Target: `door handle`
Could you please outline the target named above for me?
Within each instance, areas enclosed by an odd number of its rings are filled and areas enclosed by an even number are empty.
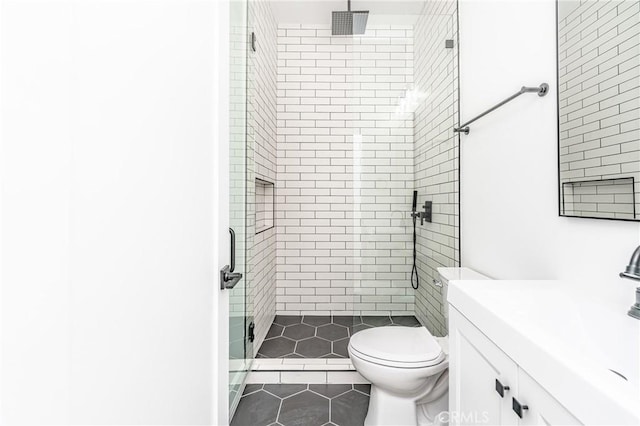
[[[243,276],[243,273],[239,273],[231,272],[230,265],[225,265],[220,271],[220,282],[221,290],[228,289],[233,289]]]
[[[236,235],[234,230],[230,227],[229,230],[231,242],[230,243],[230,271],[228,272],[234,272],[235,268],[235,261],[236,239]]]
[[[232,228],[229,228],[230,238],[231,238],[230,251],[230,265],[227,265],[220,270],[220,284],[221,290],[228,289],[233,289],[243,276],[243,274],[234,272],[235,268],[236,233]]]

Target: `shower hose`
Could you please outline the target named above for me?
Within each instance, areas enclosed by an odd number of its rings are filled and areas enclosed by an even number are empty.
[[[419,286],[419,279],[416,261],[417,256],[416,241],[417,243],[416,232],[416,224],[417,218],[415,212],[413,215],[413,265],[411,275],[411,282],[412,288],[417,290]]]

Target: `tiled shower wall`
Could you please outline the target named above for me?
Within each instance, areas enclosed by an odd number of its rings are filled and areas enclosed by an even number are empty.
[[[578,181],[633,177],[636,183],[636,211],[640,212],[640,106],[638,102],[640,87],[639,46],[640,2],[633,0],[620,1],[584,1],[575,3],[576,7],[559,21],[559,30],[560,140],[560,172],[562,181]],[[612,212],[619,212],[614,216],[628,219],[633,218],[633,185],[600,184],[573,187],[573,210],[567,214],[594,216],[610,216]]]
[[[413,30],[411,26],[368,27],[366,35],[358,37],[331,37],[329,26],[281,25],[278,30],[278,134],[277,138],[278,160],[276,217],[277,235],[277,296],[276,309],[279,314],[364,314],[369,315],[412,314],[414,310],[414,295],[409,283],[411,263],[411,242],[409,212],[413,187],[413,114],[407,110],[406,96],[413,83]]]
[[[425,9],[415,26],[415,53],[414,57],[415,87],[415,97],[418,101],[414,119],[415,175],[415,188],[418,192],[418,206],[423,205],[425,200],[433,201],[433,223],[417,224],[418,262],[420,286],[416,293],[416,317],[435,335],[447,335],[447,327],[443,309],[442,288],[434,285],[433,279],[438,277],[436,268],[442,266],[448,267],[459,266],[459,151],[458,147],[459,139],[452,130],[458,119],[458,77],[456,1],[427,1]],[[445,40],[454,40],[454,48],[445,48]]]
[[[276,270],[276,235],[274,226],[256,234],[256,211],[260,209],[256,204],[256,178],[272,183],[276,182],[276,107],[277,25],[269,3],[262,1],[250,1],[248,13],[248,33],[254,32],[256,36],[256,51],[248,50],[248,76],[247,162],[247,281],[249,285],[249,296],[250,306],[256,326],[255,330],[254,353],[258,350],[275,316]],[[268,204],[265,199],[260,202]]]

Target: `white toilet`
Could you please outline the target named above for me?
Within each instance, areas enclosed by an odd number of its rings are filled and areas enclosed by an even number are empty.
[[[439,425],[446,424],[446,416],[439,416],[440,413],[448,411],[448,337],[435,337],[424,327],[408,327],[391,326],[367,329],[354,334],[349,343],[348,350],[353,365],[362,376],[371,382],[371,393],[368,412],[365,421],[365,426],[408,426]],[[446,298],[448,283],[453,280],[482,280],[490,279],[468,268],[438,268],[442,289],[445,318],[448,317]]]

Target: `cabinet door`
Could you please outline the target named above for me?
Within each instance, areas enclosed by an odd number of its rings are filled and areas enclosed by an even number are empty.
[[[516,364],[461,314],[450,305],[449,309],[450,327],[450,424],[455,425],[518,425],[518,418],[511,408],[511,397],[518,394],[518,369]],[[502,396],[496,388],[503,385]]]
[[[519,368],[518,377],[518,383],[519,387],[517,399],[518,403],[522,405],[526,405],[528,408],[522,411],[522,420],[520,420],[520,425],[580,425],[581,423],[563,406],[555,399],[524,371]]]

